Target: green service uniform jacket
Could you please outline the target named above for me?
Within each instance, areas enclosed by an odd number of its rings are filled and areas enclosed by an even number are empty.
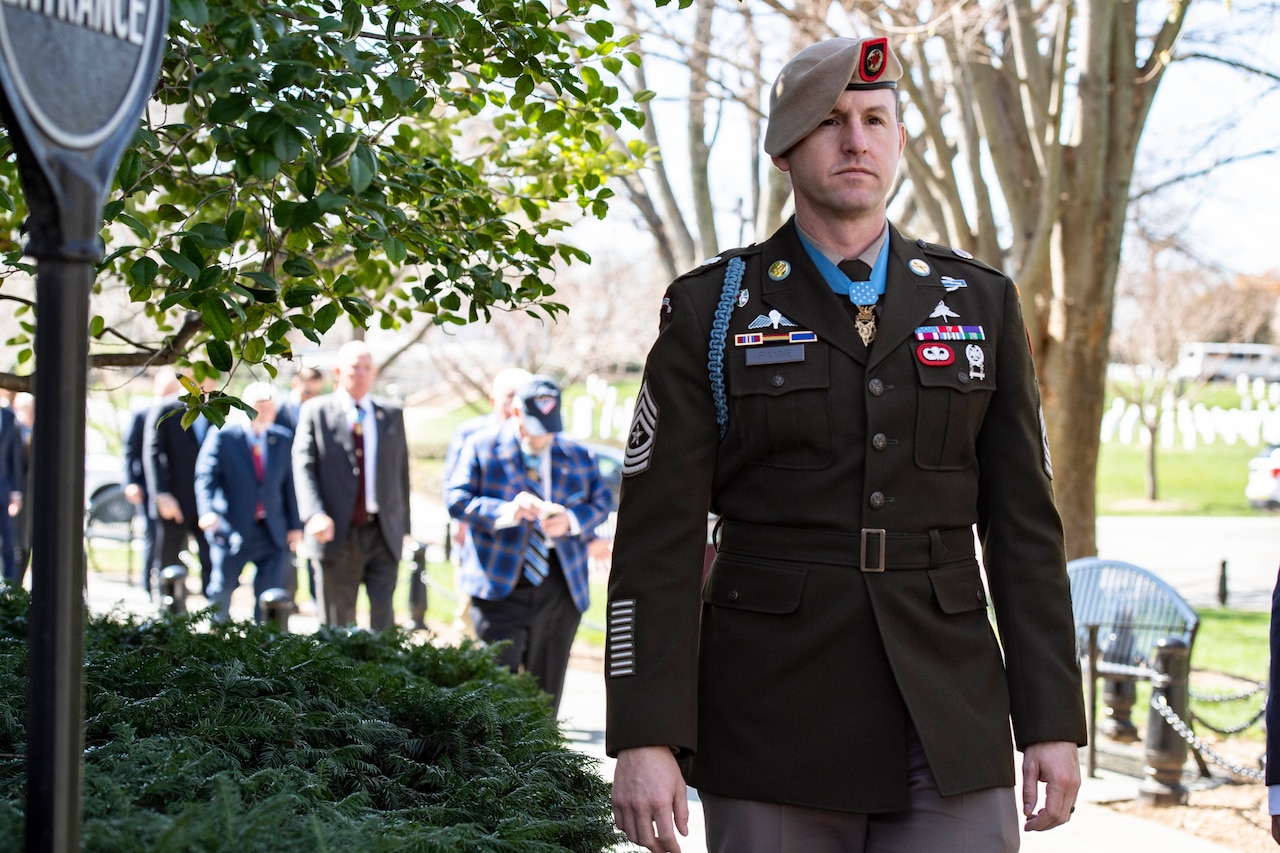
[[[1019,749],[1041,741],[1085,742],[1085,722],[1061,523],[1052,498],[1051,469],[1030,349],[1015,286],[1006,276],[952,249],[907,240],[890,228],[889,265],[876,338],[868,350],[856,334],[850,307],[829,289],[789,222],[766,242],[713,259],[668,288],[658,339],[650,352],[629,438],[609,593],[606,663],[608,753],[649,744],[674,748],[690,785],[726,796],[856,812],[896,811],[907,806],[906,725],[914,723],[942,795],[1015,784],[1009,717]],[[708,509],[722,517],[718,555],[703,582]],[[718,312],[727,323],[722,360],[710,343]],[[941,326],[967,328],[969,340],[935,340]],[[985,589],[974,544],[975,523],[988,581]],[[741,274],[736,294],[723,283]],[[988,618],[988,588],[998,621]],[[727,416],[722,437],[716,411]]]

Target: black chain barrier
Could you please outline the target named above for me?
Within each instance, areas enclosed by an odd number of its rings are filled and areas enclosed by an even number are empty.
[[[1207,744],[1194,733],[1188,724],[1181,719],[1168,704],[1164,695],[1155,695],[1151,701],[1151,705],[1178,735],[1184,739],[1191,747],[1217,765],[1238,777],[1253,782],[1263,782],[1265,777],[1262,771],[1237,765],[1213,751]]]

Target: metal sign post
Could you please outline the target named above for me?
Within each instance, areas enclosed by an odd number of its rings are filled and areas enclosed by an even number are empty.
[[[32,587],[28,645],[26,850],[30,853],[61,853],[80,849],[83,724],[84,443],[89,301],[96,263],[104,255],[100,236],[103,203],[120,158],[133,136],[156,79],[167,29],[168,8],[166,0],[98,0],[78,3],[49,0],[0,0],[0,113],[13,141],[29,213],[27,254],[36,259],[35,424],[40,446],[32,461]]]

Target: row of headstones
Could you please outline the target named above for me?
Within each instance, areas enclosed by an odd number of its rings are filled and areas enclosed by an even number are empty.
[[[1172,448],[1180,444],[1185,450],[1194,450],[1199,442],[1211,444],[1219,440],[1229,444],[1240,442],[1253,446],[1264,444],[1280,444],[1280,407],[1264,401],[1255,404],[1248,398],[1243,398],[1241,407],[1233,409],[1218,407],[1209,408],[1202,404],[1191,405],[1185,401],[1162,406],[1158,413],[1157,437],[1161,447]],[[1144,425],[1140,406],[1117,399],[1102,418],[1101,437],[1103,442],[1118,441],[1122,444],[1150,444],[1150,434]]]
[[[569,407],[567,427],[570,433],[581,439],[621,440],[629,427],[635,402],[632,396],[619,401],[618,388],[593,373],[585,379],[585,393],[573,400]]]

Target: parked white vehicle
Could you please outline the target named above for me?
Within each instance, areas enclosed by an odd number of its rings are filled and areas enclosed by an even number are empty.
[[[1280,508],[1280,445],[1268,445],[1249,461],[1248,478],[1245,489],[1245,495],[1250,505],[1256,509],[1273,509]]]
[[[1179,377],[1189,380],[1233,380],[1242,373],[1252,379],[1259,378],[1269,381],[1280,381],[1280,349],[1270,345],[1259,344],[1198,342],[1189,342],[1180,347],[1176,370]]]

